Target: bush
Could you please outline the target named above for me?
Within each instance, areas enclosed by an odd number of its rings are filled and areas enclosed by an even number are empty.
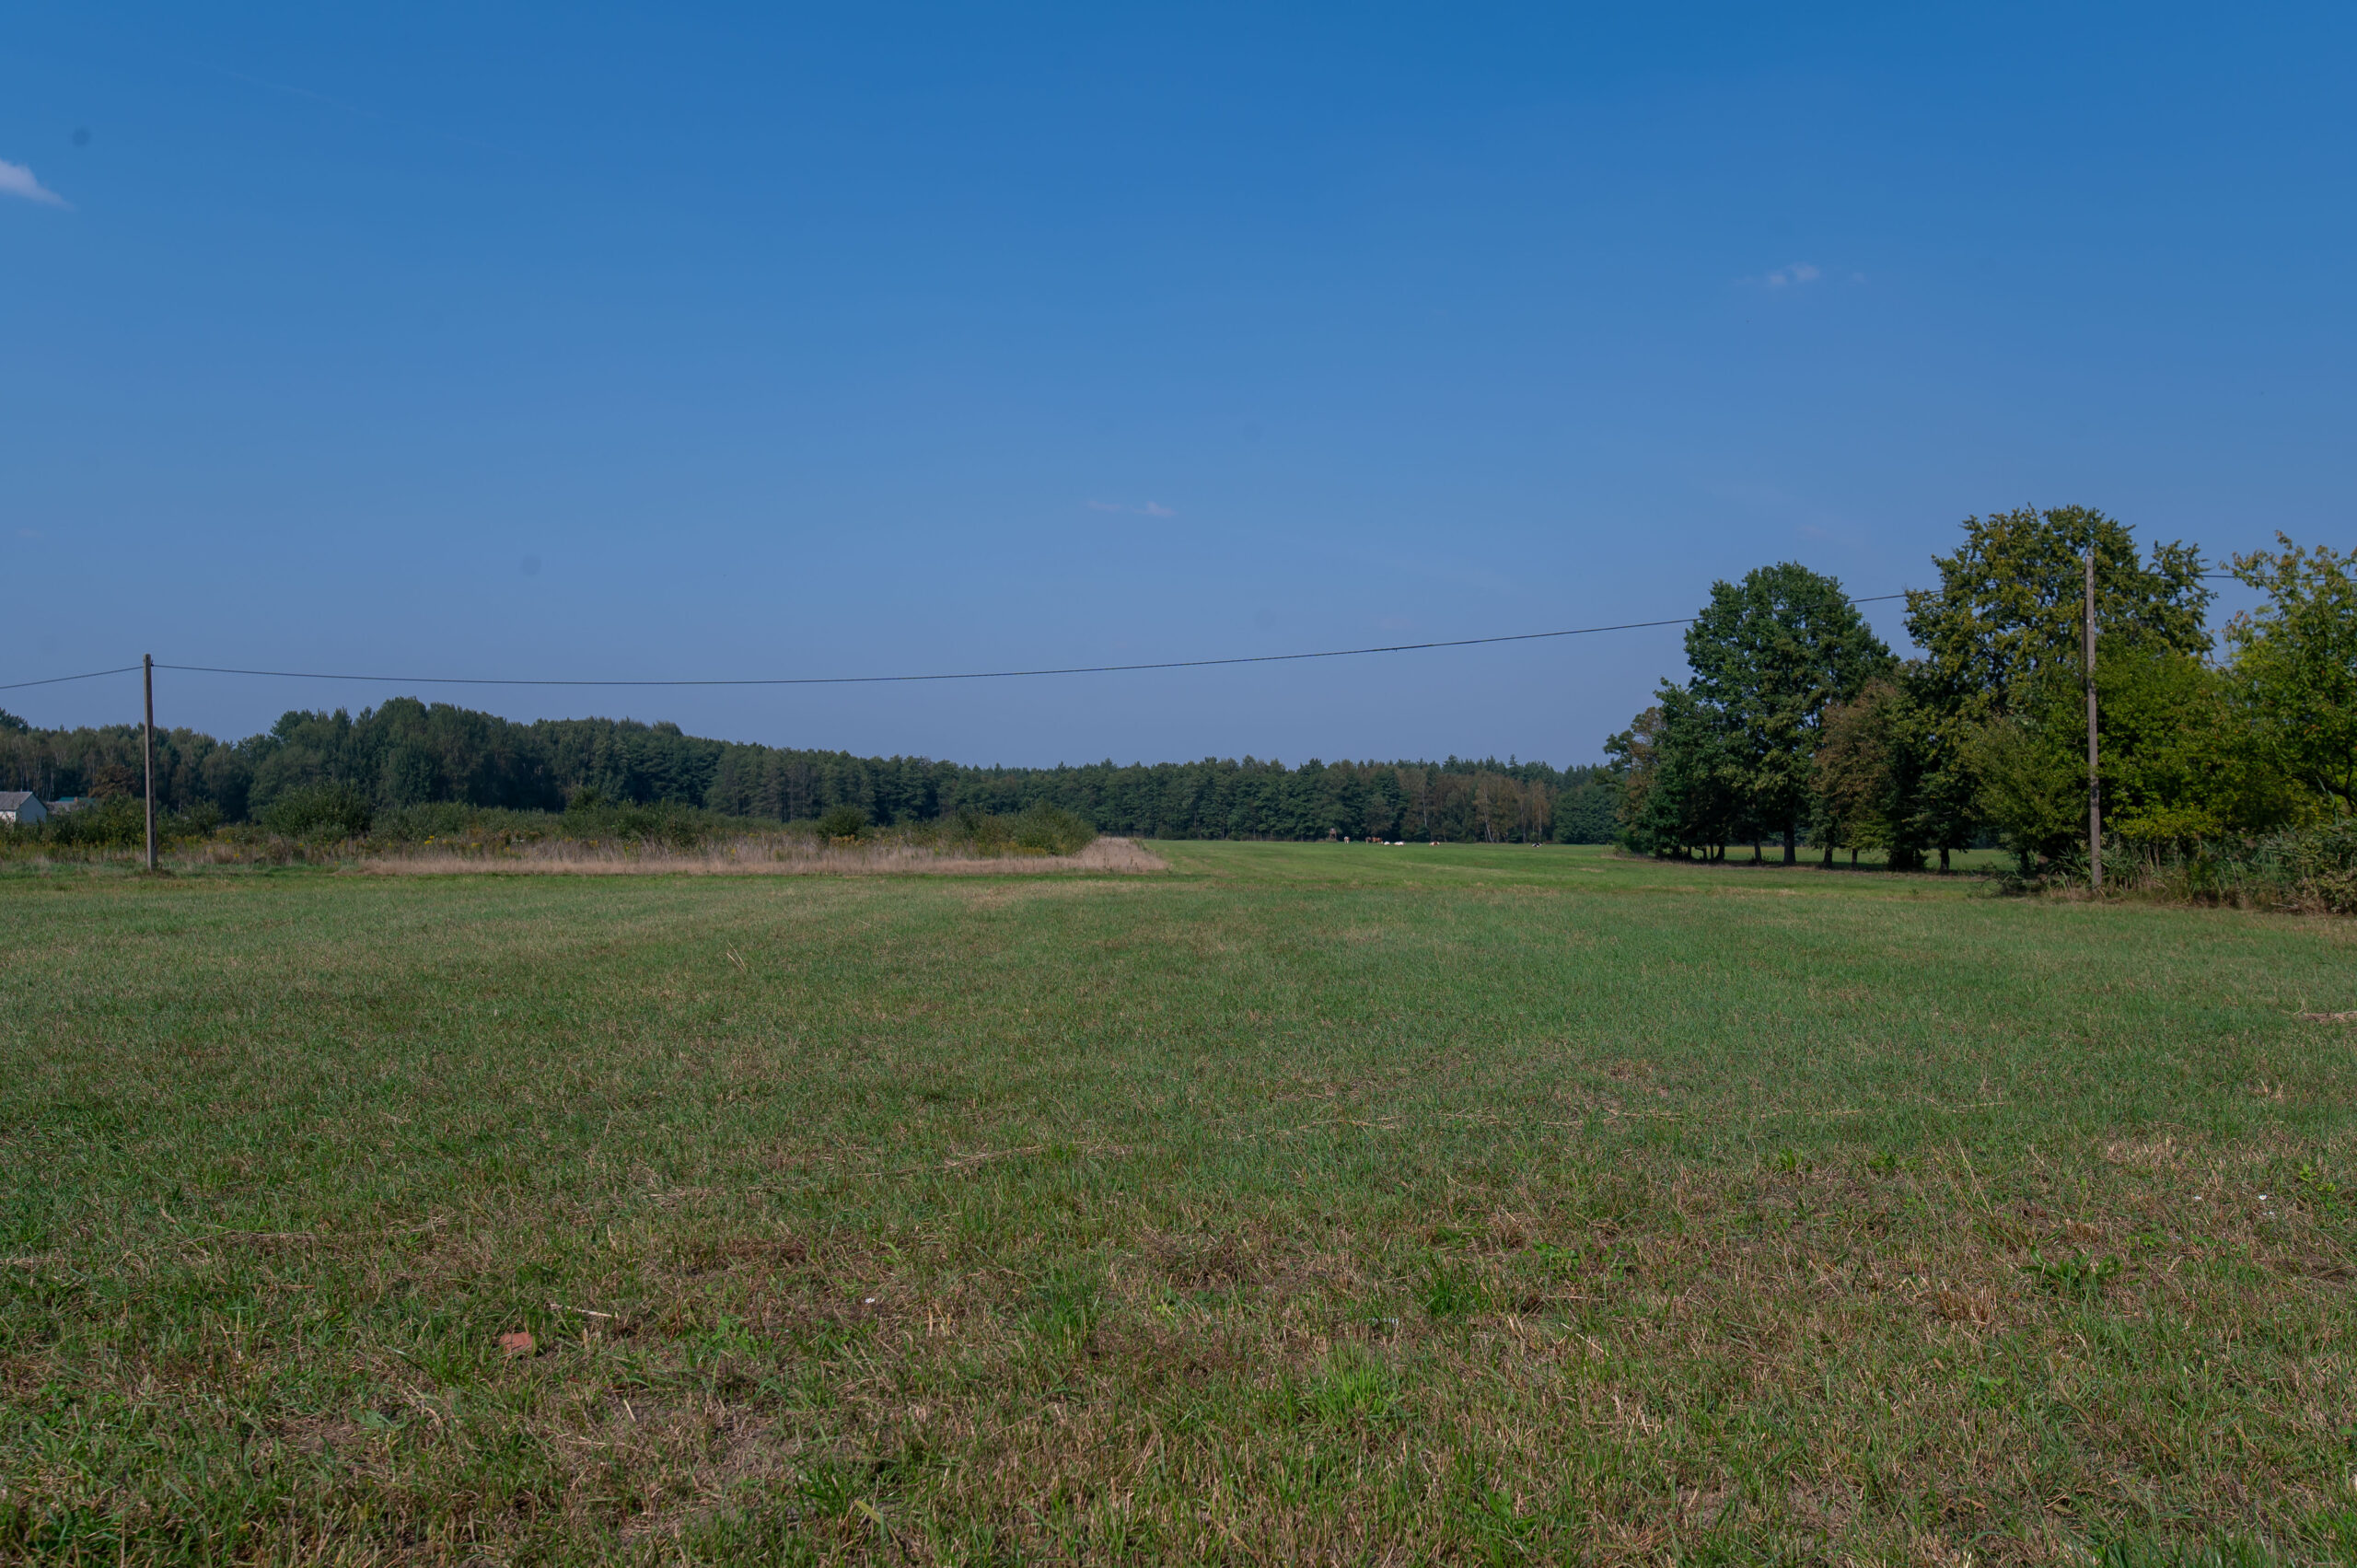
[[[863,808],[846,804],[832,807],[819,819],[818,826],[820,835],[828,840],[857,839],[865,835],[868,823],[867,816]]]
[[[426,803],[397,807],[378,814],[372,822],[371,837],[389,843],[417,843],[431,840],[449,840],[474,833],[505,831],[513,832],[525,823],[546,819],[545,813],[527,813],[474,807],[461,803]]]
[[[1012,838],[1016,848],[1033,853],[1062,855],[1074,854],[1093,842],[1097,835],[1094,826],[1074,813],[1043,801],[1036,803],[1015,819]]]
[[[946,849],[955,844],[968,853],[990,857],[1005,854],[1012,842],[1011,819],[995,815],[968,804],[940,820],[936,827],[936,846]]]
[[[2337,913],[2357,914],[2357,818],[2344,818],[2321,825],[2276,834],[2260,842],[2260,855],[2276,869],[2278,877],[2293,890],[2299,903]]]
[[[994,815],[970,805],[942,818],[934,829],[935,846],[946,851],[953,848],[992,858],[1010,853],[1060,855],[1074,854],[1096,839],[1097,830],[1083,817],[1042,801],[1014,816]]]
[[[366,833],[375,814],[372,801],[348,784],[308,785],[288,792],[271,804],[261,815],[261,825],[273,834],[293,839],[350,839]]]
[[[116,794],[86,803],[72,810],[51,817],[46,822],[16,830],[38,842],[53,845],[100,848],[144,847],[145,833],[145,809],[143,796]]]
[[[219,807],[209,801],[196,803],[174,812],[158,822],[159,836],[174,838],[209,838],[219,829],[224,816]]]
[[[2345,818],[2239,842],[2215,841],[2149,853],[2128,879],[2142,892],[2166,900],[2201,903],[2220,903],[2357,915],[2357,818]]]

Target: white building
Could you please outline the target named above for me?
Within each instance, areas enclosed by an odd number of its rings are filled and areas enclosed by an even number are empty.
[[[25,791],[0,791],[0,824],[36,823],[48,819],[50,813],[37,796]]]

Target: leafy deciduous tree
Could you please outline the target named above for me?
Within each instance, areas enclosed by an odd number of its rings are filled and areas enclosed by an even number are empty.
[[[2341,555],[2321,545],[2305,553],[2279,533],[2280,552],[2257,552],[2233,558],[2233,571],[2240,580],[2269,594],[2268,606],[2238,616],[2226,627],[2234,679],[2259,744],[2275,766],[2339,815],[2357,810],[2357,549]]]
[[[1814,763],[1822,714],[1829,705],[1852,699],[1892,664],[1890,652],[1870,629],[1836,580],[1791,562],[1756,569],[1736,584],[1714,583],[1710,602],[1685,635],[1691,677],[1687,689],[1703,722],[1718,730],[1715,762],[1747,824],[1782,836],[1786,865],[1795,860],[1798,830],[1809,812]]]

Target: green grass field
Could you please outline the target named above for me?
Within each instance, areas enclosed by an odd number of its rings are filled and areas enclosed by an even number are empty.
[[[2161,907],[1994,900],[1966,880],[1631,864],[1589,850],[1181,844],[1166,877],[958,878],[8,874],[0,893],[0,1559],[90,1562],[2323,1562],[2357,1560],[2355,1025],[2295,1016],[2357,1009],[2357,923]]]

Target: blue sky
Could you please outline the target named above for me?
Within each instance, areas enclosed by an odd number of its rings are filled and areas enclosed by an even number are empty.
[[[1714,577],[1796,558],[1869,595],[1922,584],[1965,515],[2023,504],[2085,504],[2221,554],[2272,537],[2351,545],[2356,15],[2344,7],[1538,7],[600,8],[408,5],[399,7],[18,7],[0,63],[0,681],[135,660],[401,673],[633,677],[847,674],[1178,658],[1531,631],[1690,613]],[[514,716],[623,712],[741,739],[992,761],[1490,754],[1585,761],[1680,662],[1675,630],[1353,661],[939,687],[456,693]],[[248,734],[288,707],[367,704],[382,688],[167,674],[158,720]],[[135,713],[135,682],[118,679],[0,695],[36,723],[109,722]]]

